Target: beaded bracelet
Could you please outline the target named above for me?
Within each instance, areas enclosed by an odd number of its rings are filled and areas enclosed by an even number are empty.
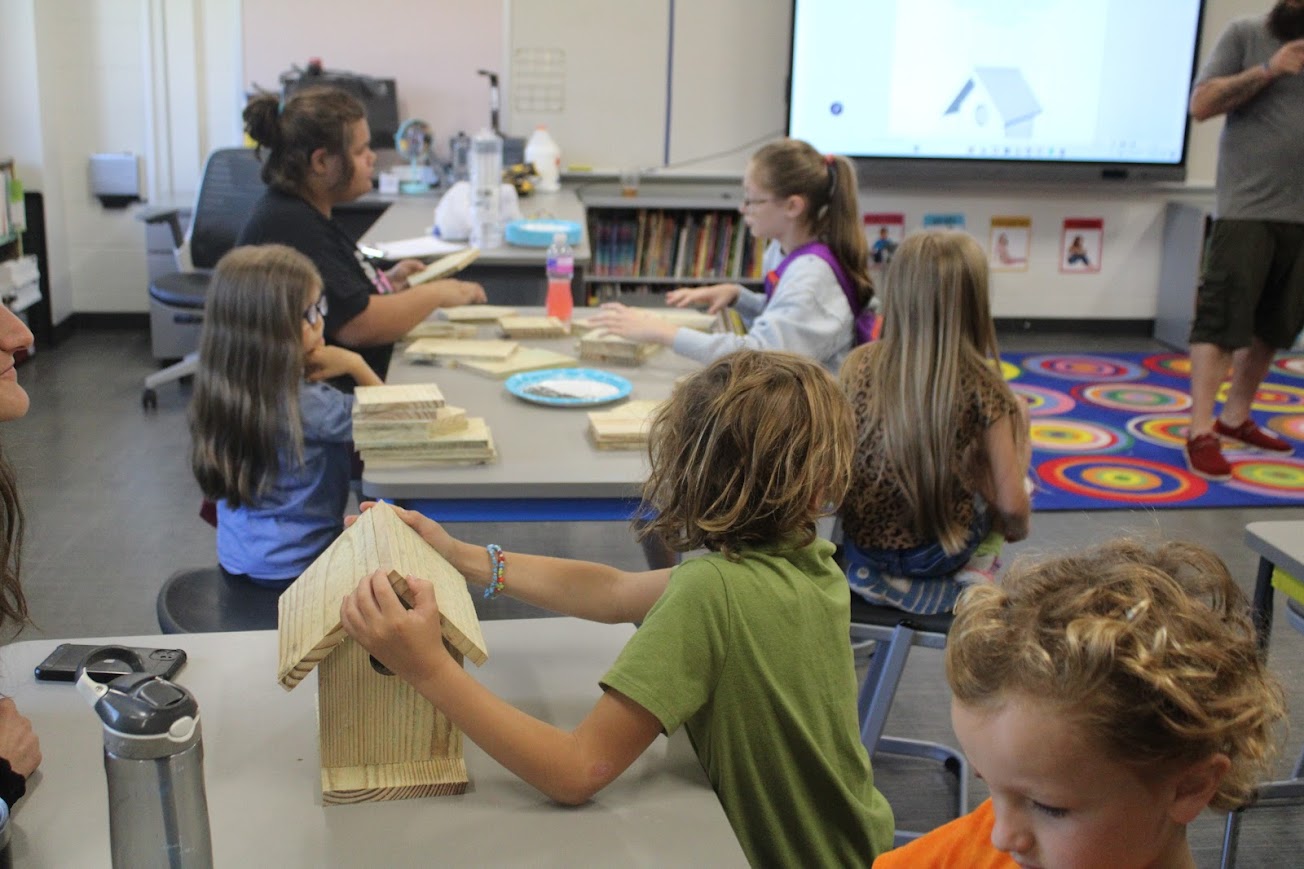
[[[493,598],[504,588],[505,555],[501,547],[496,544],[487,544],[486,549],[489,556],[491,568],[491,578],[484,591],[484,598],[488,600]]]

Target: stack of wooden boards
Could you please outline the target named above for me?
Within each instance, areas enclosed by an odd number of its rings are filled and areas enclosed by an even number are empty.
[[[543,348],[521,347],[516,341],[500,340],[469,340],[434,338],[422,338],[411,343],[404,351],[405,358],[414,361],[455,366],[489,378],[502,380],[514,374],[529,371],[575,366],[579,363],[574,357]]]
[[[482,464],[495,460],[497,456],[491,433],[483,418],[468,417],[463,409],[447,406],[438,385],[428,383],[356,387],[353,417],[354,443],[367,467],[378,468],[414,465],[455,465]]]
[[[611,410],[589,412],[589,435],[598,449],[611,450],[624,450],[641,449],[646,446],[652,414],[661,402],[654,400],[633,400]]]

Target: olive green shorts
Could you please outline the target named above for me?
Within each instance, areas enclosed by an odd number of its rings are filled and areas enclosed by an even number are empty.
[[[1304,223],[1216,219],[1207,240],[1190,341],[1194,343],[1211,343],[1230,350],[1249,346],[1254,336],[1274,348],[1289,348],[1304,325]]]

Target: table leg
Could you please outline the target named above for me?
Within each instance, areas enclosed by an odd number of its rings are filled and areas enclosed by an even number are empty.
[[[1266,557],[1260,557],[1252,603],[1252,615],[1258,638],[1258,642],[1261,656],[1266,657],[1271,633],[1274,607],[1274,590],[1271,583],[1274,566]]]

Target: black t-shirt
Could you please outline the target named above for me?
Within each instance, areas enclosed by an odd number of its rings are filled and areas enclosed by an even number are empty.
[[[365,310],[372,294],[380,293],[388,284],[382,273],[372,264],[334,220],[326,217],[300,197],[269,188],[258,202],[238,238],[237,245],[282,244],[296,249],[313,261],[321,275],[328,304],[325,333],[328,343],[340,344],[335,335],[342,326]],[[393,344],[356,348],[381,379],[386,375]]]

